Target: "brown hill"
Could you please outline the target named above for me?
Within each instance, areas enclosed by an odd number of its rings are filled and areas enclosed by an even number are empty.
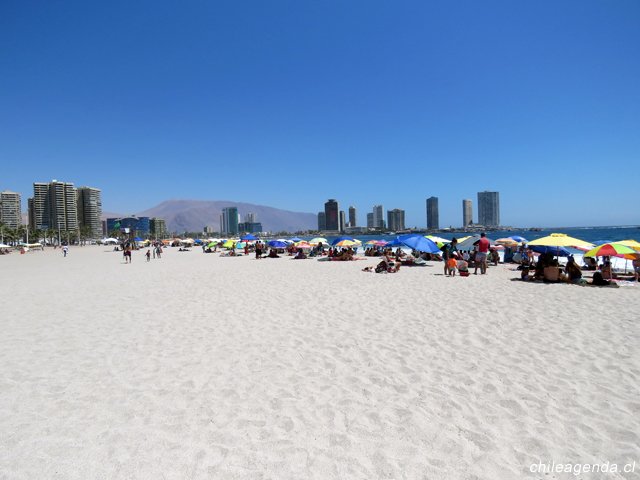
[[[292,232],[317,228],[317,217],[314,213],[294,212],[266,206],[239,202],[223,201],[173,200],[167,200],[152,208],[138,213],[139,216],[145,216],[163,218],[167,223],[168,230],[172,232],[197,231],[202,231],[204,226],[211,226],[217,231],[220,227],[220,216],[223,208],[230,207],[236,207],[243,220],[246,213],[256,213],[257,221],[262,223],[263,230],[272,232],[285,231]]]

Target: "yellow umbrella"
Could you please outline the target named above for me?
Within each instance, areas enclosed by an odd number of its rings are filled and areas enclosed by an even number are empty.
[[[567,235],[562,233],[553,233],[549,235],[529,242],[529,246],[543,246],[566,247],[585,247],[592,248],[595,246],[590,243]]]
[[[335,246],[344,247],[355,246],[361,244],[361,242],[357,241],[358,240],[354,241],[345,239],[335,244]]]

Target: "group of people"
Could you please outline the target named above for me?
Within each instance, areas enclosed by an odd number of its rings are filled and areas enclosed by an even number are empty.
[[[497,265],[499,261],[499,256],[497,250],[491,248],[490,241],[486,238],[486,234],[482,233],[480,237],[474,244],[474,250],[470,252],[466,251],[462,252],[458,251],[458,243],[456,238],[453,238],[451,242],[443,245],[441,249],[444,263],[444,276],[455,276],[457,271],[462,276],[469,276],[469,267],[471,264],[475,268],[474,275],[480,270],[481,274],[486,274],[489,260]]]
[[[591,283],[583,276],[583,268],[587,271],[590,267],[586,266],[582,268],[578,265],[573,256],[568,257],[566,265],[562,267],[552,253],[545,253],[538,256],[537,262],[531,264],[525,260],[521,266],[521,279],[525,281],[541,281],[547,283],[569,283],[579,285],[589,285],[604,286],[611,285],[611,262],[605,259],[599,270],[594,272]]]

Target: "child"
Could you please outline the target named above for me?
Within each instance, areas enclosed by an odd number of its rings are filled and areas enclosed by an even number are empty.
[[[151,253],[149,249],[148,249],[146,253],[146,258],[148,263],[150,261]]]
[[[447,266],[449,271],[449,275],[451,276],[455,276],[456,271],[457,267],[457,260],[454,255],[447,260]]]

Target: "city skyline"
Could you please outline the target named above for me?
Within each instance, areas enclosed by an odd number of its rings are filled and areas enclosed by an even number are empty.
[[[168,199],[221,200],[250,203],[303,212],[315,212],[330,194],[361,211],[360,224],[373,204],[405,208],[407,226],[424,226],[424,197],[439,197],[439,227],[460,225],[460,201],[482,190],[501,192],[501,224],[544,227],[639,224],[635,176],[610,172],[606,203],[595,194],[571,194],[566,169],[574,170],[574,181],[581,186],[581,172],[600,172],[603,165],[635,165],[640,151],[640,98],[636,92],[640,73],[640,2],[601,3],[594,0],[524,4],[496,0],[482,5],[467,1],[455,8],[428,2],[348,4],[334,1],[292,4],[190,4],[175,8],[167,1],[90,3],[71,0],[64,10],[46,2],[34,7],[17,1],[0,5],[0,43],[12,46],[1,53],[3,70],[10,73],[0,76],[0,161],[7,166],[0,189],[20,193],[24,210],[34,179],[62,178],[77,185],[99,185],[103,192],[103,210],[120,214],[141,212]],[[97,32],[118,31],[115,39]]]

